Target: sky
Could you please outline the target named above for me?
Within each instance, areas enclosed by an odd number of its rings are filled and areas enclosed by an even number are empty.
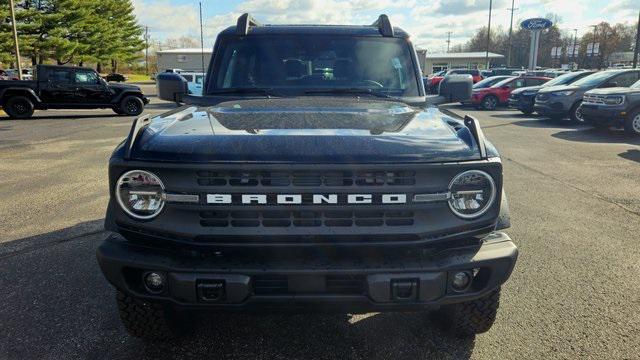
[[[414,44],[431,52],[446,51],[447,32],[451,32],[451,45],[462,44],[470,38],[476,29],[488,23],[489,0],[439,0],[425,1],[407,0],[403,1],[383,0],[202,0],[205,47],[212,47],[216,36],[222,29],[235,24],[238,16],[249,11],[260,23],[283,24],[370,24],[375,21],[378,15],[384,13],[388,15],[393,25],[401,27],[410,33]],[[635,24],[640,10],[640,0],[513,0],[517,9],[514,13],[514,28],[522,20],[533,17],[542,17],[551,13],[560,16],[560,29],[573,33],[573,29],[578,29],[578,35],[588,32],[589,26],[602,22]],[[163,41],[168,38],[178,38],[182,36],[200,38],[199,28],[198,1],[188,0],[133,0],[136,15],[141,25],[149,27],[149,34],[154,41]],[[508,31],[510,20],[510,11],[512,0],[493,0],[492,27],[501,27]]]

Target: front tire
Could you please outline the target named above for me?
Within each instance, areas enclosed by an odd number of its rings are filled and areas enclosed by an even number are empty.
[[[33,102],[29,98],[21,96],[15,96],[8,99],[4,104],[3,109],[11,119],[25,119],[30,118],[33,114],[35,109]]]
[[[640,109],[635,111],[625,120],[624,124],[624,128],[627,133],[633,135],[640,136]]]
[[[125,115],[135,116],[139,115],[143,112],[144,108],[144,104],[142,100],[138,97],[133,95],[129,95],[124,98],[121,102],[119,108]]]
[[[577,102],[579,103],[574,104],[570,111],[570,118],[573,124],[585,124],[585,120],[582,114],[581,102]]]
[[[529,116],[532,114],[533,114],[534,111],[530,109],[523,109],[525,110],[521,110],[521,111],[524,115]]]
[[[168,308],[157,303],[147,302],[127,295],[117,290],[116,299],[120,317],[123,324],[129,334],[135,337],[154,341],[165,340],[177,337],[185,332],[184,324],[179,322],[175,314]]]
[[[456,337],[463,338],[473,337],[477,334],[487,332],[492,326],[496,317],[499,305],[500,293],[500,287],[482,298],[457,304],[445,305],[432,315],[437,323],[448,333]]]
[[[498,104],[498,98],[494,96],[490,95],[488,95],[482,100],[481,105],[482,109],[490,111],[495,110]]]

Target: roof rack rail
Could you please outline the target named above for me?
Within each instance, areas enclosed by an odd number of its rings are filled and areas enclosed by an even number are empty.
[[[394,30],[387,15],[383,14],[378,17],[378,19],[370,26],[377,27],[380,33],[385,37],[394,37]]]
[[[247,35],[249,31],[250,27],[261,26],[261,24],[254,19],[249,13],[244,13],[238,18],[236,28],[236,34],[239,35]]]

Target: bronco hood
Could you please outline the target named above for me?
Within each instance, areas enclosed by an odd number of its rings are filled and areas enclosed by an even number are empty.
[[[211,107],[184,106],[166,114],[152,118],[148,126],[140,133],[131,150],[131,158],[148,161],[197,162],[268,162],[291,163],[367,163],[463,161],[480,159],[479,149],[469,130],[459,121],[445,115],[435,108],[422,109],[408,106],[400,102],[372,99],[316,96],[310,97],[235,100],[223,102]],[[488,146],[488,153],[496,152],[492,146]]]

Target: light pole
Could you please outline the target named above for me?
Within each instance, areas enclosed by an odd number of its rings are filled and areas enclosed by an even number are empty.
[[[590,64],[591,62],[591,66],[592,70],[594,66],[595,52],[595,48],[597,37],[597,29],[598,25],[592,25],[589,27],[593,27],[594,28],[593,33],[593,38],[591,55],[591,59]]]
[[[10,0],[10,15],[12,23],[12,28],[14,40],[15,52],[16,60],[18,75],[19,80],[22,80],[22,70],[21,66],[19,48],[16,23],[14,9],[14,1]]]
[[[148,55],[148,51],[149,47],[148,40],[149,40],[148,33],[148,26],[145,26],[145,65],[146,75],[149,75],[149,67],[148,62],[149,64]]]
[[[636,68],[638,67],[638,59],[640,51],[640,13],[639,11],[639,15],[638,24],[636,38],[634,53],[633,67]]]
[[[489,70],[489,55],[490,37],[491,25],[492,5],[492,0],[490,0],[489,13],[488,27],[487,32],[486,51],[485,58],[486,70]]]
[[[448,34],[447,43],[447,53],[449,53],[450,49],[451,36],[452,32],[450,31],[446,34]]]
[[[512,42],[512,38],[513,20],[514,11],[519,9],[518,8],[514,8],[514,1],[516,0],[512,0],[512,4],[511,8],[507,9],[511,11],[510,24],[508,40],[508,52],[507,63],[507,67],[510,67],[511,65]]]
[[[202,11],[202,2],[199,2],[199,15],[200,27],[201,47],[201,54],[202,70],[203,74],[205,72],[204,55],[204,49],[203,30]]]
[[[579,53],[576,48],[577,43],[577,29],[573,29],[574,31],[573,49],[572,52],[572,60],[575,66],[577,67],[577,54]]]

